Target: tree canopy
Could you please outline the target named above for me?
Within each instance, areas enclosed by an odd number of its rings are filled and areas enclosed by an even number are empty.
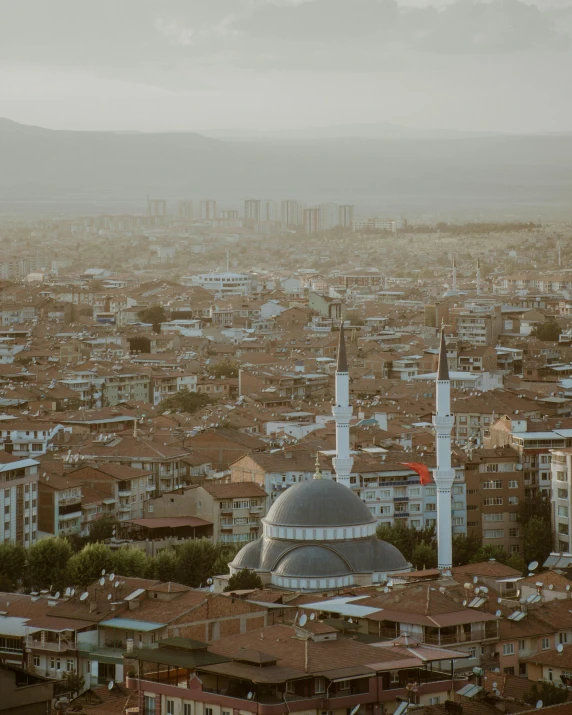
[[[538,323],[532,331],[532,335],[538,339],[544,341],[554,342],[558,341],[561,332],[561,328],[554,318],[550,318],[542,323]]]
[[[208,404],[212,404],[214,400],[209,396],[203,393],[189,391],[186,388],[173,394],[162,400],[159,406],[159,411],[166,411],[168,410],[192,414]]]
[[[227,585],[224,590],[226,592],[231,591],[255,589],[264,587],[258,574],[245,568],[230,577]]]
[[[234,378],[238,377],[240,367],[240,363],[237,361],[226,359],[208,366],[207,371],[209,375],[218,378]]]
[[[142,322],[152,324],[153,329],[156,333],[160,333],[160,324],[168,319],[164,307],[157,304],[141,309],[137,314]]]

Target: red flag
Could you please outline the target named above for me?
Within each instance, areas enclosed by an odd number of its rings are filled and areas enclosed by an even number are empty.
[[[407,466],[416,472],[420,477],[420,481],[421,485],[426,485],[432,483],[431,475],[427,466],[421,463],[401,463],[405,466]]]

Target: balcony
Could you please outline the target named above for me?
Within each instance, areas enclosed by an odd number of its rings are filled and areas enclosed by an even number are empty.
[[[132,496],[131,495],[131,489],[122,489],[118,491],[118,495],[121,499],[122,496],[123,498]]]
[[[27,649],[35,650],[39,650],[51,652],[63,652],[76,650],[77,645],[75,641],[62,639],[61,641],[55,641],[47,640],[43,641],[30,638],[27,638],[25,642]]]
[[[131,505],[129,504],[123,504],[118,506],[118,511],[122,513],[129,512],[130,512],[131,508]]]

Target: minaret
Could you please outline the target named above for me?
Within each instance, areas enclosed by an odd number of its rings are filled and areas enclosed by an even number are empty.
[[[436,439],[436,469],[434,473],[434,478],[437,489],[437,531],[438,553],[438,569],[445,570],[452,567],[452,529],[451,496],[455,474],[451,464],[451,434],[454,421],[454,417],[451,413],[450,383],[444,329],[442,329],[437,380],[436,385],[436,414],[433,419]]]
[[[476,279],[476,288],[477,296],[481,296],[481,283],[480,264],[480,260],[478,256],[477,258],[477,263],[476,270],[477,268]]]
[[[453,273],[452,280],[453,282],[452,287],[452,291],[456,293],[457,291],[457,275],[456,264],[456,260],[457,259],[453,258]]]
[[[333,465],[336,475],[336,480],[350,488],[350,476],[353,464],[353,459],[350,452],[350,442],[349,425],[352,414],[352,408],[349,403],[349,376],[344,335],[343,319],[340,330],[337,365],[335,379],[335,405],[332,409],[336,424],[336,455],[333,459]]]

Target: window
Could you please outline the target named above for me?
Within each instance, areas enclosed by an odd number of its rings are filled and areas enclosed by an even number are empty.
[[[413,519],[410,523],[410,526],[417,529],[421,528],[421,520],[417,519]]]
[[[452,502],[452,509],[455,510],[463,510],[464,506],[463,502],[462,501],[460,502]]]
[[[350,681],[348,680],[344,680],[339,682],[339,690],[349,690],[350,688]]]
[[[515,674],[515,670],[514,666],[509,666],[511,667],[506,667],[503,669],[505,674],[513,675]]]
[[[468,648],[469,658],[475,658],[476,656],[476,648],[474,647],[470,647]]]
[[[502,480],[489,480],[484,482],[483,483],[483,489],[487,490],[490,489],[502,489],[503,483],[502,485]]]
[[[406,488],[404,487],[396,487],[394,490],[394,497],[405,497],[406,495]]]
[[[394,513],[396,514],[403,513],[407,513],[408,511],[408,503],[406,502],[399,502],[395,504],[394,509]]]
[[[518,521],[518,514],[513,512],[512,511],[509,515],[509,520],[512,521]]]
[[[549,638],[545,638],[542,638],[542,650],[546,650],[551,648],[550,647]]]
[[[389,505],[383,505],[379,507],[379,513],[382,515],[390,515],[391,513],[391,506]]]
[[[425,495],[428,496],[436,496],[436,487],[427,487],[425,490]]]
[[[452,522],[453,526],[463,526],[464,524],[464,517],[453,517]]]
[[[433,696],[429,697],[429,705],[438,705],[440,702],[440,696]]]
[[[517,489],[519,485],[517,480],[510,480],[508,485],[509,487],[509,489]]]
[[[504,515],[501,513],[488,513],[483,515],[483,521],[488,522],[498,522],[503,521]]]
[[[525,640],[519,640],[519,650],[525,650]]]
[[[74,659],[68,658],[66,661],[66,668],[67,672],[74,672],[75,670],[75,666]]]
[[[561,499],[567,499],[568,497],[568,490],[559,488],[557,491],[558,498]]]
[[[568,642],[568,635],[566,632],[563,632],[559,633],[559,643],[562,644],[567,644]]]
[[[205,707],[204,711],[205,715],[213,715],[213,709],[208,707]]]
[[[321,677],[315,679],[315,692],[316,694],[320,694],[325,692],[325,679]]]
[[[418,487],[414,488],[410,488],[409,491],[409,496],[412,497],[416,497],[420,496],[420,488],[416,488]]]
[[[148,512],[151,513],[152,513],[154,509],[153,505],[148,505]]]
[[[421,510],[421,504],[415,503],[413,503],[409,505],[409,511],[412,512],[420,512]]]
[[[514,538],[518,538],[519,536],[519,529],[517,528],[513,528],[509,529],[509,536]]]
[[[391,490],[389,489],[383,489],[379,491],[380,498],[383,499],[387,499],[391,497]]]
[[[192,703],[184,703],[183,706],[183,715],[192,715]],[[224,713],[228,711],[223,711],[223,715],[225,715],[226,714]]]
[[[565,517],[567,518],[569,515],[569,511],[568,507],[564,506],[558,506],[558,516]]]
[[[144,698],[144,715],[155,715],[156,710],[155,709],[155,696],[149,696],[145,695]]]
[[[454,486],[452,489],[452,494],[455,495],[462,495],[463,493],[463,487],[461,486]]]
[[[519,500],[517,496],[509,496],[508,499],[508,504],[511,505],[517,505],[519,504]]]
[[[295,685],[293,681],[287,681],[286,686],[286,692],[292,694],[296,693],[295,692]]]
[[[36,667],[40,667],[40,656],[38,655],[34,655],[33,658],[33,665]]]
[[[436,510],[436,504],[434,503],[427,503],[425,506],[425,511],[430,512],[435,512]]]
[[[513,643],[503,644],[503,655],[506,656],[510,655],[514,655],[515,651]]]
[[[503,505],[503,498],[501,497],[487,497],[489,498],[485,498],[483,502],[485,506],[498,506]]]
[[[493,539],[504,538],[504,529],[493,529],[489,530],[484,530],[483,534],[483,538],[486,539]]]
[[[499,465],[497,464],[487,464],[486,467],[486,471],[489,472],[498,472],[499,470]]]

